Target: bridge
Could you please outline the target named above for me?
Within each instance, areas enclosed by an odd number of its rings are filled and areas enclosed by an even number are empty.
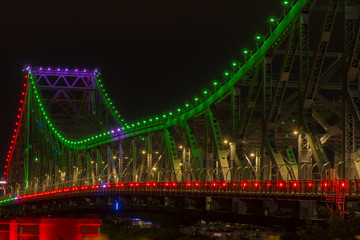
[[[325,204],[332,210],[345,211],[347,205],[357,207],[360,194],[360,154],[359,150],[360,110],[359,76],[360,52],[360,3],[354,0],[329,0],[325,1],[307,0],[283,1],[284,9],[280,17],[269,19],[270,33],[255,36],[256,49],[243,49],[241,60],[232,62],[221,81],[217,81],[197,96],[167,112],[155,114],[151,117],[134,122],[127,122],[125,113],[118,110],[105,88],[108,83],[97,69],[76,69],[26,66],[24,70],[23,89],[3,173],[7,181],[5,194],[0,198],[0,212],[3,217],[21,214],[26,207],[28,211],[37,212],[47,204],[59,209],[59,200],[62,206],[80,206],[86,199],[88,205],[96,205],[97,198],[103,199],[105,205],[119,206],[125,204],[123,197],[128,198],[132,204],[157,204],[196,207],[200,201],[208,212],[226,207],[235,212],[247,211],[249,202],[260,201],[270,214],[275,212],[279,202],[293,200],[298,203],[301,216],[314,216],[314,210],[318,204]]]

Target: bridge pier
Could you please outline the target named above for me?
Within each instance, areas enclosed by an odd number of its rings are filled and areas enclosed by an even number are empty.
[[[275,214],[275,212],[277,212],[279,208],[277,201],[273,199],[267,199],[262,201],[263,211],[264,215],[267,216],[271,216]]]
[[[165,198],[164,196],[164,206],[167,207],[172,207],[176,206],[176,200],[172,198],[166,196]]]
[[[300,201],[299,204],[299,214],[300,218],[304,218],[302,219],[308,218],[310,219],[318,216],[317,209],[317,205],[318,205],[316,200],[307,200],[303,201]]]
[[[240,198],[232,198],[232,212],[235,213],[246,213],[248,209],[247,210],[247,205],[245,201],[240,200]]]

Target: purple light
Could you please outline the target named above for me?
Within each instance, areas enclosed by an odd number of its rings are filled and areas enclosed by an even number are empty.
[[[88,70],[84,69],[84,73],[85,72]]]
[[[65,70],[66,71],[68,71],[67,67]]]
[[[95,69],[95,73],[99,72],[97,71],[99,70]]]
[[[79,69],[75,69],[75,72],[79,71],[77,70]]]
[[[57,71],[60,71],[60,68],[58,68]]]
[[[17,196],[13,198],[15,199],[13,200],[18,200],[20,198]]]
[[[122,128],[118,128],[117,131],[120,131],[121,129]]]
[[[42,70],[42,67],[40,67],[39,70]]]
[[[51,70],[49,67],[48,70]]]
[[[114,133],[114,130],[111,130],[111,133]]]
[[[105,184],[103,184],[102,187],[105,188],[108,186]]]

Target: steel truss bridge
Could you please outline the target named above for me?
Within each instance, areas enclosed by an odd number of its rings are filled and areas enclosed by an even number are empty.
[[[7,154],[4,173],[7,179],[6,193],[0,201],[2,207],[39,200],[77,196],[90,196],[94,194],[165,195],[235,197],[282,198],[317,199],[344,211],[344,201],[358,201],[360,186],[360,95],[359,91],[360,37],[360,1],[350,0],[300,0],[287,2],[281,17],[269,19],[270,31],[267,35],[257,36],[255,50],[244,50],[241,60],[233,62],[229,70],[225,72],[223,81],[214,82],[211,88],[180,107],[138,122],[127,122],[116,108],[105,88],[106,83],[97,70],[30,67],[24,69],[24,89],[10,148]]]

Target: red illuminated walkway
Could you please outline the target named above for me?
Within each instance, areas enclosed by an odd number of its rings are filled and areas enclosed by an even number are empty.
[[[73,196],[86,196],[95,195],[100,193],[106,195],[144,195],[164,195],[187,196],[214,196],[229,197],[238,196],[241,198],[256,197],[260,199],[269,197],[278,198],[284,197],[289,198],[305,199],[314,198],[327,198],[330,196],[340,195],[350,200],[357,199],[360,195],[360,180],[304,180],[302,181],[250,181],[228,182],[221,181],[197,182],[136,182],[126,182],[114,184],[102,184],[87,186],[79,186],[60,188],[55,190],[26,194],[25,193],[18,196],[6,197],[0,201],[0,203],[6,205],[23,202],[41,200],[45,198],[57,198]]]

